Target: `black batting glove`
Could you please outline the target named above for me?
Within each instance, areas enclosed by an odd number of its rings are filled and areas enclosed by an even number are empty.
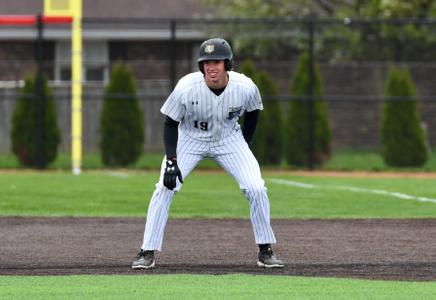
[[[176,183],[177,177],[181,183],[183,183],[182,176],[180,169],[178,168],[177,161],[176,159],[169,159],[166,161],[166,165],[165,169],[163,182],[164,186],[171,190],[172,190],[176,187]]]

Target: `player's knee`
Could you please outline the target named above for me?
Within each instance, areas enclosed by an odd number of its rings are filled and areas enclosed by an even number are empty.
[[[248,194],[249,194],[253,195],[266,193],[266,187],[262,184],[252,184],[245,186],[241,186],[240,188],[243,193],[247,195]]]

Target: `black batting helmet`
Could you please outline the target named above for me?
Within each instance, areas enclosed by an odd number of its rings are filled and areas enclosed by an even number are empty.
[[[226,40],[219,38],[213,38],[203,42],[200,47],[199,52],[198,60],[197,60],[200,71],[204,73],[203,61],[212,60],[223,60],[224,62],[225,70],[228,71],[232,70],[233,64],[233,53],[231,48],[229,44]]]

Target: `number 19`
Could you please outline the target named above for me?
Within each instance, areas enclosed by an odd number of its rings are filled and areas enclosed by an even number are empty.
[[[206,122],[202,122],[194,121],[194,127],[206,131],[208,130],[208,123]]]

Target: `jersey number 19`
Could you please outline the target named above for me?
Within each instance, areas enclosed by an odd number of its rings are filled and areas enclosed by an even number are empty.
[[[208,130],[208,124],[209,123],[205,122],[194,121],[194,127],[206,131]]]

